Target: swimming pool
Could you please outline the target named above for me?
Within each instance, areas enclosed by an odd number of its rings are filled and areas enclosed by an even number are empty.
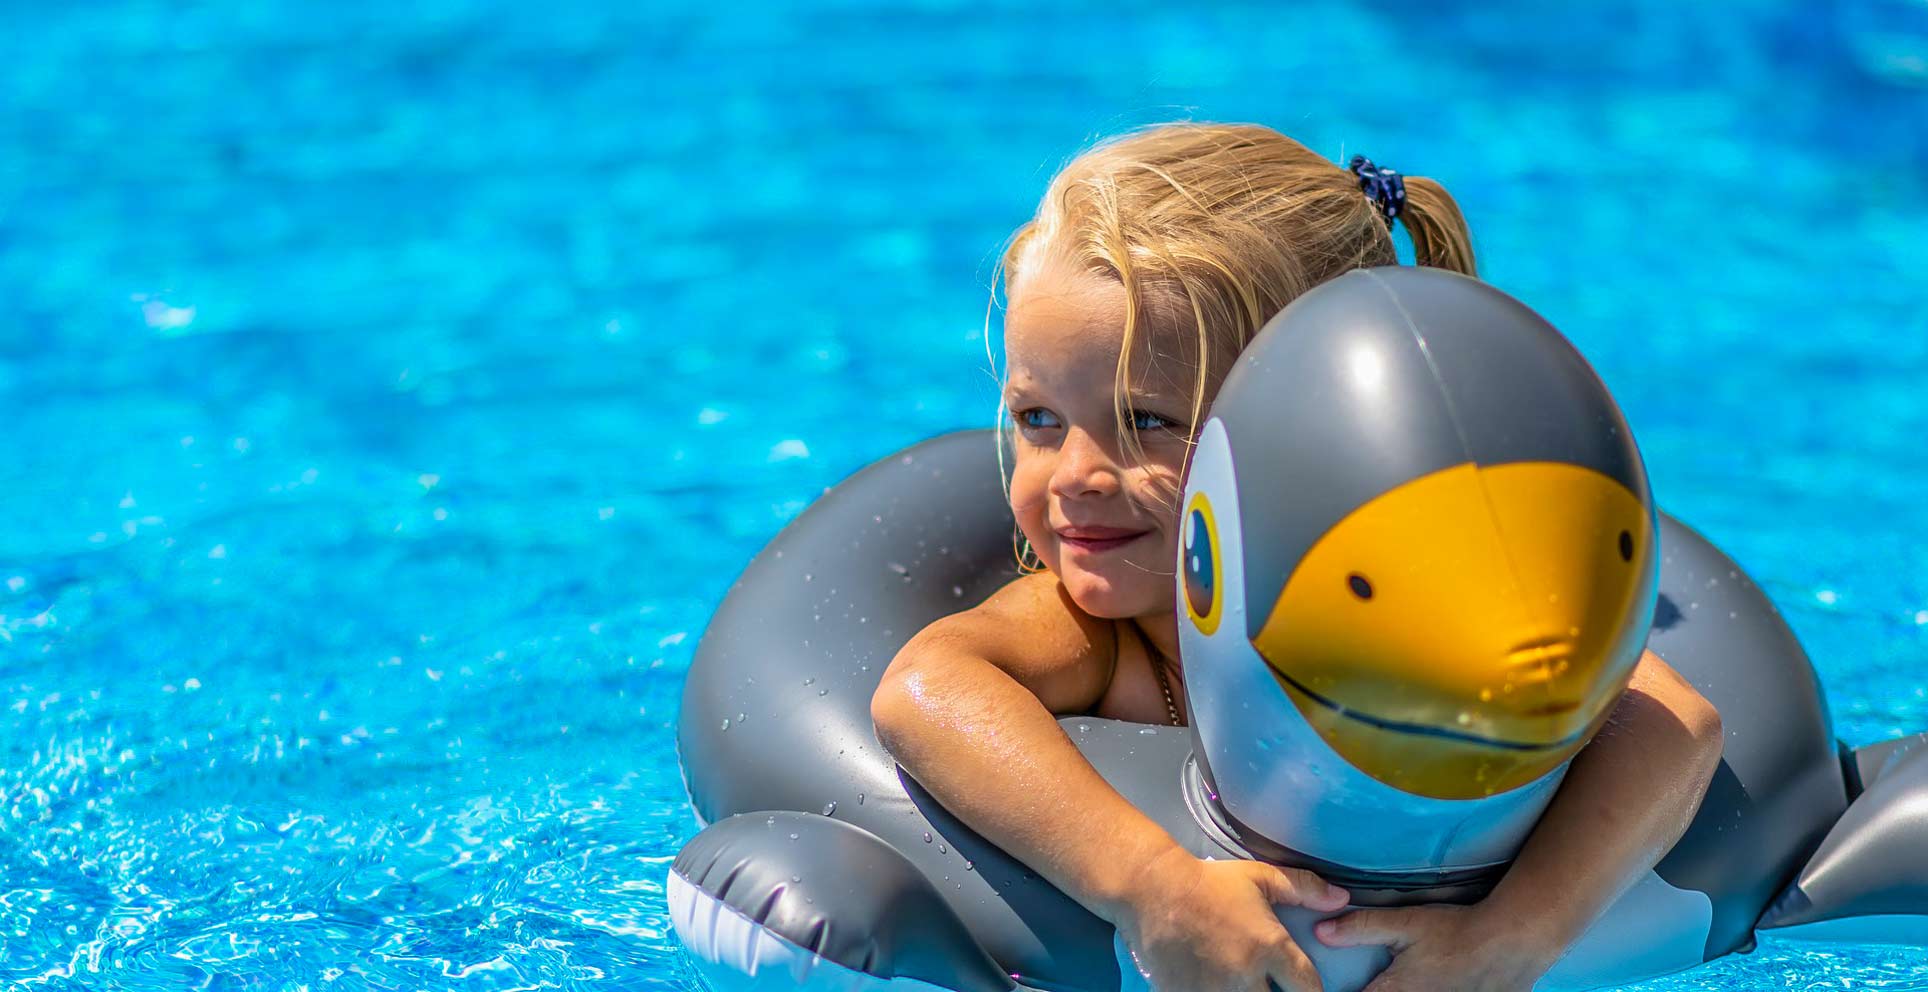
[[[741,8],[439,0],[421,4],[33,5],[0,72],[0,398],[9,450],[0,478],[0,983],[58,989],[689,988],[662,905],[665,864],[689,832],[669,735],[681,676],[708,615],[748,556],[827,484],[907,442],[991,416],[981,328],[990,259],[1058,162],[1089,136],[1178,114],[1269,122],[1340,159],[1354,152],[1447,183],[1469,214],[1488,278],[1543,310],[1595,361],[1638,431],[1659,498],[1753,570],[1809,645],[1850,742],[1928,728],[1928,455],[1928,252],[1918,208],[1928,191],[1928,90],[1907,84],[1906,0],[1820,6],[1758,0],[1701,11],[1633,1],[1560,17],[1522,2],[1445,15],[1411,3],[1220,6],[1205,14],[1077,2],[1042,15],[1019,3]],[[1642,989],[1928,988],[1928,951],[1766,940],[1760,951]]]

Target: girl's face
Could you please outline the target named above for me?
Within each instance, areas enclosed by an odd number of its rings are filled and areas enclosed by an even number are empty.
[[[1143,329],[1135,337],[1125,409],[1143,456],[1133,461],[1121,445],[1114,395],[1126,310],[1125,290],[1118,281],[1062,262],[1043,261],[1014,286],[1004,328],[1007,372],[1004,400],[1013,422],[1015,458],[1009,497],[1017,523],[1040,559],[1060,580],[1078,606],[1093,616],[1118,619],[1169,614],[1175,608],[1173,575],[1184,462],[1194,430],[1190,418],[1195,365],[1159,344],[1175,336]]]

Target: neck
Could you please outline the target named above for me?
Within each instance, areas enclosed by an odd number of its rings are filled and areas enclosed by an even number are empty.
[[[1134,621],[1144,633],[1152,645],[1167,658],[1175,662],[1180,662],[1178,628],[1176,616],[1171,611],[1164,611],[1156,615],[1136,617]]]

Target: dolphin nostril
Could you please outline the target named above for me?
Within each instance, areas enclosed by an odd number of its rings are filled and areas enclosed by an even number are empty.
[[[1516,673],[1515,678],[1524,678],[1529,681],[1548,681],[1566,672],[1574,649],[1573,640],[1556,636],[1548,636],[1528,640],[1517,645],[1507,653],[1507,667]]]

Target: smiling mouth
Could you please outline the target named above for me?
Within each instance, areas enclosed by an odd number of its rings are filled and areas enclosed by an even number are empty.
[[[1057,536],[1064,546],[1094,553],[1108,551],[1130,544],[1150,534],[1150,530],[1136,531],[1112,528],[1083,528],[1070,531],[1060,531]]]

